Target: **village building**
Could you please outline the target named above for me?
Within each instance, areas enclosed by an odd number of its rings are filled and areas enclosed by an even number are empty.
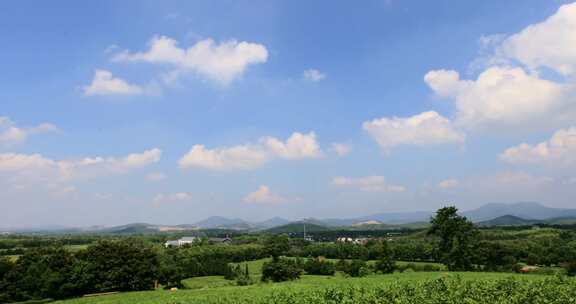
[[[179,247],[190,244],[190,245],[201,240],[199,239],[201,238],[193,236],[191,237],[183,237],[177,240],[169,240],[165,242],[165,246],[166,248],[171,247]]]

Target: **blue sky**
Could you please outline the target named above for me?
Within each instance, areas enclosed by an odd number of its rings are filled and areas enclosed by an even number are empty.
[[[5,1],[0,4],[0,68],[0,202],[0,227],[115,224],[139,221],[169,224],[190,223],[211,215],[261,220],[270,217],[349,217],[389,211],[432,210],[450,202],[465,210],[490,202],[539,201],[554,207],[573,207],[575,194],[576,140],[576,5],[568,1],[423,1],[377,0],[360,4],[347,1],[117,1],[41,3],[30,1]]]

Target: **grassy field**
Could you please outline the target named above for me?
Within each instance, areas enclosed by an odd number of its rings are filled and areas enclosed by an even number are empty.
[[[280,283],[259,283],[248,286],[236,286],[233,281],[226,280],[222,277],[218,276],[201,277],[186,279],[183,283],[186,289],[175,291],[160,290],[152,291],[123,293],[98,297],[74,299],[58,302],[62,304],[110,304],[115,303],[124,304],[143,303],[141,304],[164,303],[170,304],[201,303],[208,302],[213,303],[226,303],[232,299],[262,299],[280,293],[296,294],[300,292],[311,292],[328,288],[364,288],[388,286],[395,284],[416,284],[437,279],[444,278],[461,280],[465,282],[479,282],[483,280],[498,280],[513,278],[519,281],[533,282],[539,280],[546,280],[549,276],[539,276],[502,273],[490,273],[472,272],[468,273],[428,272],[406,272],[386,275],[372,275],[361,278],[350,278],[338,273],[334,276],[319,276],[305,275],[297,281]],[[262,265],[266,260],[248,262],[249,272],[253,275],[254,279],[258,279]],[[217,299],[227,299],[220,302]]]
[[[362,278],[349,278],[339,275],[333,277],[327,276],[304,276],[299,280],[293,282],[275,283],[260,283],[248,286],[234,286],[232,281],[225,280],[221,277],[206,277],[189,279],[185,281],[185,285],[190,289],[174,291],[161,290],[141,292],[133,292],[97,297],[73,299],[55,303],[66,304],[133,304],[137,303],[148,304],[166,303],[175,304],[212,302],[217,298],[235,299],[262,298],[278,293],[285,292],[294,293],[318,290],[329,287],[338,287],[347,288],[352,287],[365,288],[402,283],[416,283],[441,278],[460,278],[464,281],[475,281],[514,278],[524,281],[546,280],[546,276],[527,276],[497,273],[453,273],[435,272],[431,273],[419,272],[409,272],[407,273],[397,273],[389,275],[374,275]]]

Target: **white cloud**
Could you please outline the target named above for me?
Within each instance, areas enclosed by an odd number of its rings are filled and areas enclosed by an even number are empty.
[[[468,127],[503,126],[513,126],[533,124],[552,116],[559,119],[566,114],[563,111],[568,103],[574,102],[573,98],[568,96],[571,90],[567,86],[543,79],[535,74],[530,74],[521,68],[507,67],[490,67],[481,73],[476,80],[462,80],[457,72],[442,70],[432,71],[426,74],[425,81],[437,95],[453,99],[457,108],[456,119],[456,124]]]
[[[182,168],[196,167],[216,170],[237,169],[250,169],[258,167],[262,165],[270,159],[267,153],[259,147],[248,145],[241,145],[228,148],[206,149],[204,145],[194,145],[189,152],[182,157],[179,161],[179,166]]]
[[[576,73],[576,2],[562,6],[554,15],[540,23],[529,25],[518,33],[507,36],[502,34],[482,37],[480,41],[482,45],[481,54],[486,53],[485,49],[490,48],[492,53],[476,60],[484,62],[484,66],[476,80],[463,80],[456,71],[439,70],[429,72],[424,79],[437,95],[454,101],[457,110],[455,123],[459,126],[478,129],[494,129],[507,132],[521,130],[559,127],[576,120],[576,85],[573,78]],[[559,73],[553,78],[547,78],[550,69]]]
[[[154,172],[147,174],[145,178],[149,181],[154,182],[162,181],[166,179],[167,177],[164,173],[160,172]]]
[[[440,182],[439,181],[438,187],[444,189],[454,188],[458,186],[459,186],[460,183],[459,180],[452,178],[451,179],[447,179]]]
[[[402,192],[406,191],[406,188],[402,186],[390,184],[387,182],[384,176],[369,176],[356,178],[339,176],[340,177],[334,177],[331,184],[341,187],[347,187],[356,188],[362,191],[369,192]]]
[[[576,74],[576,3],[572,3],[561,6],[557,12],[542,22],[528,26],[520,32],[511,36],[506,39],[498,50],[499,55],[508,58],[516,60],[533,69],[541,67],[548,67],[564,75],[572,75]]]
[[[158,206],[164,203],[187,201],[188,201],[192,200],[193,196],[191,193],[185,192],[179,192],[175,193],[161,193],[156,195],[153,199],[153,204],[154,206]]]
[[[8,177],[19,182],[44,182],[57,183],[66,182],[77,179],[81,179],[113,174],[123,173],[128,171],[146,166],[159,161],[161,156],[161,151],[158,149],[152,149],[139,153],[131,154],[122,158],[108,157],[88,157],[76,160],[54,160],[45,157],[39,154],[27,154],[5,153],[0,154],[0,173],[8,173]]]
[[[217,170],[240,169],[251,169],[256,168],[275,158],[281,158],[289,160],[297,160],[309,158],[316,158],[321,156],[322,152],[316,140],[316,135],[312,132],[305,134],[295,132],[284,142],[273,137],[262,137],[257,144],[249,144],[241,145],[225,148],[207,149],[204,145],[194,145],[189,152],[184,155],[179,161],[179,166],[183,168],[196,167]]]
[[[34,127],[22,128],[17,126],[10,118],[6,117],[0,117],[0,146],[10,146],[24,142],[29,136],[39,134],[54,132],[58,131],[57,127],[51,124],[47,123],[43,123],[39,125]]]
[[[351,153],[352,149],[351,145],[342,143],[333,143],[332,146],[333,151],[339,156],[341,156],[341,157],[349,155]]]
[[[271,191],[269,187],[265,185],[261,185],[257,190],[248,194],[243,200],[247,203],[262,203],[266,204],[266,203],[270,204],[281,203],[287,201],[287,199],[282,197],[279,195]]]
[[[400,145],[414,145],[419,146],[436,145],[450,143],[461,143],[465,141],[465,135],[454,128],[451,122],[436,112],[432,111],[428,111],[411,117],[403,118],[396,117],[390,118],[382,118],[369,121],[363,123],[363,128],[380,146],[384,151],[388,151],[394,147]]]
[[[134,153],[127,156],[122,159],[119,163],[123,166],[130,168],[136,168],[145,166],[149,164],[158,162],[161,157],[161,150],[157,148],[152,149],[144,151],[143,153]]]
[[[273,137],[265,137],[260,139],[261,144],[272,154],[282,158],[295,160],[309,158],[316,158],[322,155],[319,145],[316,140],[316,136],[314,132],[306,134],[295,132],[285,142]]]
[[[101,70],[99,69],[95,71],[94,77],[91,84],[83,87],[84,94],[85,96],[108,95],[139,95],[147,93],[145,89],[137,85],[130,84],[126,81],[120,78],[114,77],[112,73],[106,70]]]
[[[121,62],[145,62],[149,63],[170,65],[177,70],[184,71],[191,71],[218,83],[222,85],[227,85],[239,77],[242,76],[248,66],[254,64],[265,63],[268,58],[268,51],[264,45],[242,41],[230,40],[219,43],[215,43],[213,39],[205,39],[198,42],[188,48],[180,48],[177,41],[171,38],[164,36],[156,36],[151,39],[148,51],[132,53],[126,51],[116,54],[113,58],[114,61]]]
[[[501,159],[507,162],[515,164],[536,164],[557,167],[572,167],[576,166],[576,126],[568,129],[562,129],[555,132],[549,140],[535,145],[526,144],[526,143],[506,149],[500,156]]]
[[[17,171],[33,169],[40,169],[49,168],[57,165],[57,162],[50,159],[46,158],[39,154],[25,155],[27,154],[3,153],[0,156],[0,171],[17,172]]]
[[[308,69],[303,72],[303,78],[308,81],[314,82],[318,82],[326,78],[326,75],[318,70],[316,69]]]

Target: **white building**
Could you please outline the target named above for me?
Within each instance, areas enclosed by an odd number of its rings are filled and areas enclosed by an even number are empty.
[[[194,237],[183,237],[177,240],[169,240],[165,242],[165,247],[180,247],[188,244],[192,244],[200,240],[198,237],[192,236]]]

